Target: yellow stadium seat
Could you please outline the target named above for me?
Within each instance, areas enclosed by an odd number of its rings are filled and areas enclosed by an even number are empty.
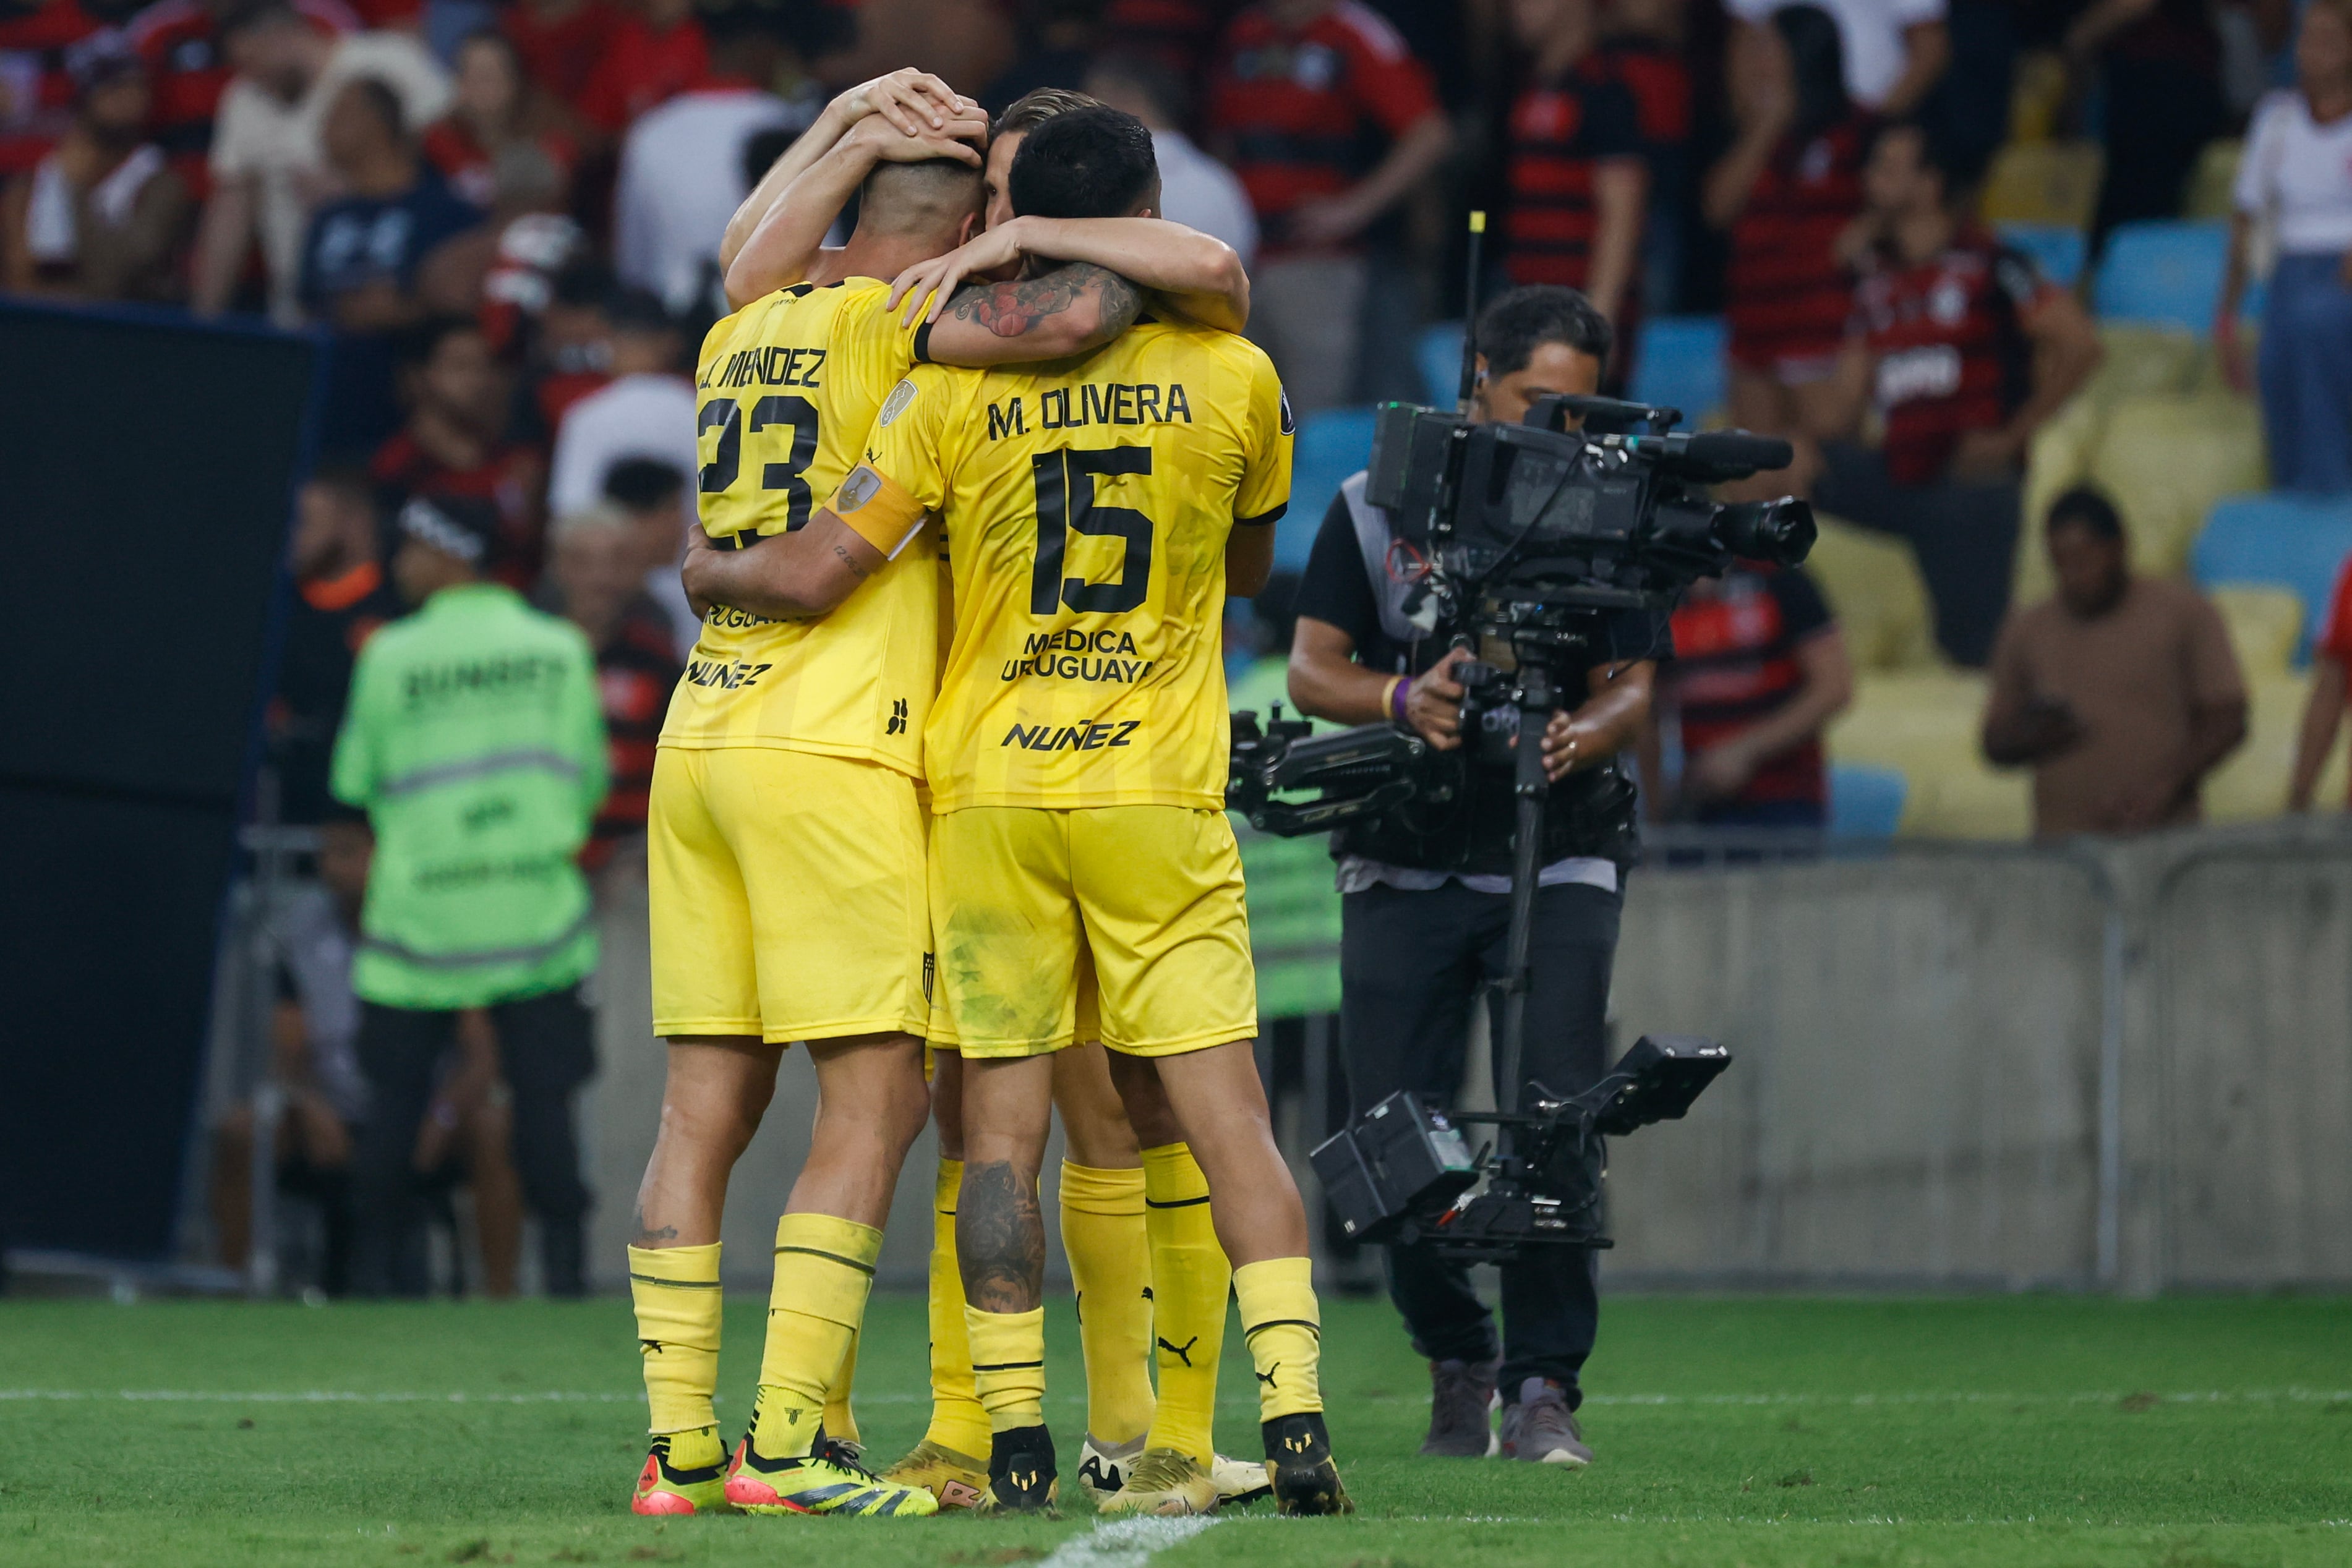
[[[2188,182],[2181,217],[2188,220],[2227,219],[2234,210],[2233,190],[2243,143],[2234,139],[2210,141],[2202,151]]]
[[[2208,821],[2243,821],[2276,817],[2284,810],[2309,684],[2307,673],[2258,674],[2249,670],[2249,733],[2245,743],[2206,779],[2202,800]],[[2339,809],[2347,800],[2347,775],[2346,741],[2340,734],[2316,789],[2317,803],[2326,810]]]
[[[2104,357],[2081,393],[2106,412],[2130,397],[2187,393],[2195,385],[2203,355],[2200,340],[2186,331],[2158,326],[2122,323],[2100,323],[2098,329]]]
[[[2092,217],[2104,166],[2104,153],[2098,143],[2084,141],[2008,144],[1997,154],[1983,189],[1979,208],[1986,222],[2050,225],[2086,228]]]
[[[1899,831],[1903,836],[2001,840],[2021,839],[2031,828],[2031,785],[2026,775],[1997,772],[1983,761],[1977,744],[1987,685],[1983,675],[1947,667],[1864,674],[1858,681],[1855,702],[1832,726],[1827,737],[1830,753],[1837,761],[1895,768],[1906,776],[1908,790]]]
[[[2021,143],[2039,143],[2051,141],[2069,94],[2069,75],[2062,55],[2054,50],[2044,49],[2022,53],[2017,60],[2012,78],[2010,141]]]
[[[2152,574],[2179,575],[2186,567],[2189,550],[2214,503],[2226,496],[2266,487],[2259,414],[2251,400],[2234,397],[2137,397],[2126,400],[2109,414],[2088,476],[2114,499],[2129,529],[2135,569]]]
[[[2302,630],[2305,606],[2299,595],[2284,588],[2257,584],[2221,584],[2209,590],[2209,596],[2222,617],[2239,664],[2249,682],[2290,674]]]
[[[1806,564],[1840,622],[1850,658],[1858,669],[1875,670],[1932,664],[1936,658],[1931,609],[1912,547],[1906,541],[1862,529],[1827,516],[1817,517],[1821,535]]]

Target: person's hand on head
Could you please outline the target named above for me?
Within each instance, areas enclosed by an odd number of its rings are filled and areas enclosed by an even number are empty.
[[[979,146],[987,140],[987,120],[974,110],[971,114],[949,118],[939,130],[922,127],[911,131],[901,131],[878,116],[863,120],[843,139],[849,144],[868,150],[877,162],[919,162],[943,157],[955,159],[976,168],[984,161]]]
[[[835,101],[851,119],[861,121],[870,116],[883,119],[904,135],[914,136],[921,130],[944,131],[951,120],[982,115],[984,127],[984,116],[978,103],[955,91],[933,74],[909,67],[894,70],[847,89]]]
[[[1405,722],[1438,750],[1451,750],[1460,746],[1460,716],[1465,689],[1454,674],[1458,666],[1472,656],[1468,649],[1454,648],[1431,669],[1412,678],[1405,704]]]

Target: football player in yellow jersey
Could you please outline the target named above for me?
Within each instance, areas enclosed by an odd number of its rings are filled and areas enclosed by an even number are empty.
[[[1154,320],[1086,357],[979,374],[921,366],[886,399],[865,453],[821,517],[887,538],[939,515],[953,561],[957,629],[925,740],[933,810],[932,909],[943,1005],[963,1060],[964,1170],[955,1225],[971,1362],[992,1432],[987,1510],[1050,1508],[1057,1465],[1043,1417],[1042,1232],[1035,1186],[1051,1110],[1052,1055],[1076,1041],[1081,957],[1096,976],[1101,1035],[1132,1120],[1180,1128],[1202,1170],[1257,1375],[1267,1476],[1285,1512],[1324,1513],[1348,1509],[1321,1416],[1318,1322],[1302,1202],[1275,1144],[1255,1062],[1255,997],[1238,852],[1223,811],[1228,725],[1218,637],[1226,591],[1255,592],[1271,563],[1270,524],[1287,503],[1291,422],[1270,362],[1245,340]],[[1149,132],[1131,117],[1100,107],[1066,112],[1033,129],[1009,171],[1015,211],[1062,219],[1150,211],[1159,183]]]
[[[952,246],[980,221],[979,154],[955,136],[985,127],[958,122],[904,142],[866,182],[859,229],[817,280],[758,301],[712,329],[699,367],[704,535],[688,568],[688,591],[709,604],[703,633],[661,736],[649,826],[656,1030],[670,1041],[661,1130],[639,1196],[631,1274],[656,1437],[633,1504],[639,1512],[688,1512],[730,1505],[765,1511],[932,1512],[929,1491],[880,1482],[819,1431],[821,1411],[851,1349],[900,1163],[928,1113],[920,1047],[928,1020],[924,823],[916,799],[924,718],[936,684],[942,586],[936,531],[911,528],[887,538],[811,512],[839,481],[886,392],[915,361],[916,339],[887,308],[882,276]],[[727,1468],[711,1407],[719,1331],[719,1227],[729,1172],[755,1131],[787,1041],[808,1040],[822,1095],[811,1151],[779,1226],[768,1338],[751,1427]],[[931,351],[977,364],[1071,353],[1104,340],[1134,317],[1137,290],[1102,269],[1080,265],[998,288],[992,322],[950,321],[924,337]]]
[[[1054,1095],[1067,1141],[1058,1185],[1060,1228],[1076,1285],[1089,1415],[1077,1477],[1108,1510],[1192,1512],[1266,1491],[1264,1465],[1224,1458],[1213,1451],[1213,1416],[1231,1275],[1204,1205],[1205,1179],[1173,1123],[1130,1124],[1098,1044],[1086,1043],[1054,1056]],[[987,292],[954,287],[966,275],[993,276],[1029,255],[1091,259],[1154,287],[1161,301],[1196,320],[1236,329],[1246,320],[1247,278],[1226,246],[1185,228],[1146,216],[1059,220],[1012,213],[1006,175],[1026,133],[1057,114],[1096,103],[1083,94],[1040,89],[1012,104],[992,126],[986,165],[989,228],[985,236],[899,275],[908,313],[962,319],[994,305]],[[954,1241],[954,1196],[961,1182],[961,1063],[938,1027],[934,1103],[940,1141],[929,1310],[934,1408],[924,1439],[886,1476],[929,1487],[947,1507],[974,1499],[986,1481],[989,1423],[974,1391]],[[844,200],[874,163],[877,126],[841,133],[820,123],[791,148],[739,213],[728,285],[737,298],[803,278]],[[1082,1041],[1095,1040],[1090,993],[1081,989]]]

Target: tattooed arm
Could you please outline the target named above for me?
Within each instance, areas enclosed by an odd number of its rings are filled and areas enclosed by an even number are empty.
[[[1140,291],[1123,277],[1089,263],[1073,263],[1039,277],[1004,283],[970,285],[961,289],[930,327],[921,353],[933,362],[967,367],[1043,361],[1088,351],[1114,339],[1136,319],[1140,308]]]
[[[683,582],[693,600],[776,620],[816,619],[830,612],[886,562],[885,554],[842,521],[829,507],[818,509],[803,528],[767,537],[744,550],[719,550],[698,528],[691,530]]]

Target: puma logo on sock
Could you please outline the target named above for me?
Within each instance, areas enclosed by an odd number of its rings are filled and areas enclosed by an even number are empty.
[[[1198,1342],[1200,1336],[1196,1334],[1181,1347],[1163,1338],[1159,1338],[1157,1342],[1160,1348],[1178,1356],[1188,1369],[1192,1366],[1190,1357],[1190,1351]]]

